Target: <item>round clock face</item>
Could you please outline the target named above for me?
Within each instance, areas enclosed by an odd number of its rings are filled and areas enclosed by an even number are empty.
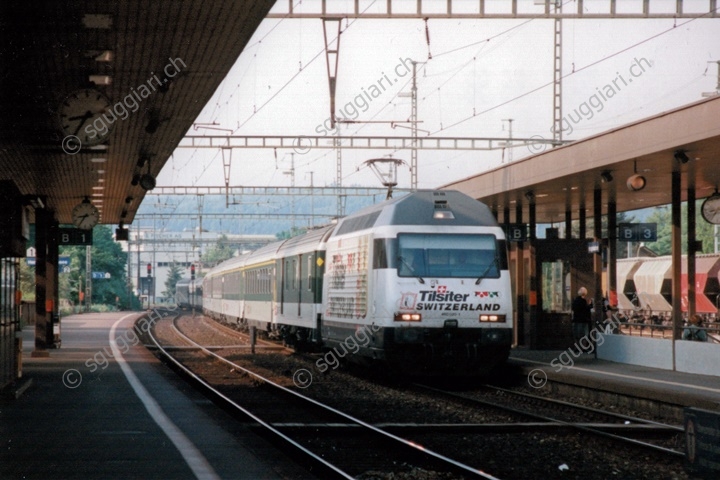
[[[72,214],[72,221],[75,226],[81,229],[88,230],[92,229],[99,221],[99,211],[94,205],[88,202],[82,202],[74,207]]]
[[[107,138],[113,127],[116,119],[114,114],[107,114],[111,107],[110,102],[102,93],[93,89],[81,89],[69,95],[60,106],[60,123],[65,136],[76,136],[82,145],[92,146],[101,143]]]
[[[720,224],[720,194],[716,193],[704,201],[701,208],[701,212],[704,219],[708,222],[714,224]]]

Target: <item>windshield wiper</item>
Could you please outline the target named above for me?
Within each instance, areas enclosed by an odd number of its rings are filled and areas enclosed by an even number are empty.
[[[398,258],[402,264],[403,264],[409,269],[412,274],[414,274],[421,284],[424,284],[425,282],[423,278],[421,276],[417,275],[415,270],[410,263],[409,263],[401,256],[398,257]]]
[[[475,285],[479,285],[489,271],[491,267],[496,267],[498,264],[498,259],[496,255],[494,262],[493,262],[487,265],[486,269],[483,272],[477,279],[475,283]]]

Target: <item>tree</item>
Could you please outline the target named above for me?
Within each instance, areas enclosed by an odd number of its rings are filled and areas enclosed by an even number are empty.
[[[22,293],[22,300],[31,302],[34,301],[36,292],[35,287],[35,266],[28,266],[24,258],[19,260],[19,288]]]
[[[296,227],[296,228],[279,232],[275,234],[278,240],[284,240],[300,235],[307,233],[307,228],[301,228]]]
[[[178,264],[173,261],[170,266],[168,272],[167,278],[165,282],[165,291],[163,291],[163,296],[171,298],[175,296],[177,282],[181,279],[184,271]]]
[[[109,274],[109,278],[95,279],[92,284],[92,304],[103,304],[115,306],[119,303],[124,306],[128,306],[134,303],[128,292],[126,271],[127,259],[127,253],[122,251],[120,245],[113,240],[110,226],[105,225],[97,225],[93,231],[93,245],[91,249],[91,263],[92,271],[105,273]],[[79,304],[79,292],[85,290],[86,268],[86,246],[71,246],[69,247],[61,247],[60,255],[70,257],[70,273],[60,275],[59,287],[61,298],[67,298],[74,304]]]
[[[228,240],[227,236],[223,234],[217,240],[216,244],[208,249],[203,257],[203,263],[207,266],[212,267],[228,259],[233,257],[234,251],[228,244]]]
[[[670,255],[672,246],[672,215],[670,206],[656,207],[654,212],[647,218],[647,222],[653,223],[657,223],[657,241],[645,245],[660,255]],[[695,220],[696,228],[696,239],[702,242],[702,250],[697,253],[712,253],[714,250],[714,227],[703,219],[699,209],[703,200],[696,201],[696,216]],[[682,234],[681,239],[682,254],[687,254],[687,204],[686,202],[681,205]]]

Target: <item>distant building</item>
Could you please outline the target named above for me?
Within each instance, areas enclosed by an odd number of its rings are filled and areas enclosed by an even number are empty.
[[[165,284],[169,270],[173,262],[182,267],[182,277],[190,277],[190,264],[196,264],[196,275],[201,276],[205,266],[200,262],[204,253],[215,245],[224,234],[228,243],[235,251],[235,256],[240,251],[254,250],[277,239],[274,235],[258,235],[226,234],[214,232],[185,231],[181,232],[155,231],[151,227],[130,230],[129,241],[120,242],[124,251],[129,252],[127,269],[128,277],[132,283],[133,291],[145,301],[149,300],[155,303],[165,303],[170,299],[164,298]],[[151,265],[151,275],[154,280],[150,282],[146,280],[148,263]]]

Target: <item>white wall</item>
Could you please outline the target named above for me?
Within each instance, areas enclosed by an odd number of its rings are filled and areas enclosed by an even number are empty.
[[[597,352],[600,359],[621,363],[625,363],[663,369],[672,370],[672,341],[668,339],[623,335],[609,335],[605,334],[602,345],[598,344]],[[676,371],[703,375],[720,376],[720,344],[702,342],[678,340],[675,344],[676,354]]]
[[[705,375],[720,376],[720,344],[692,341],[686,341],[680,340],[676,342],[676,367],[678,371]]]
[[[672,369],[672,341],[668,339],[653,338],[647,337],[624,335],[619,335],[605,334],[602,346],[598,341],[598,358],[605,360],[621,363],[626,363],[670,370]]]

